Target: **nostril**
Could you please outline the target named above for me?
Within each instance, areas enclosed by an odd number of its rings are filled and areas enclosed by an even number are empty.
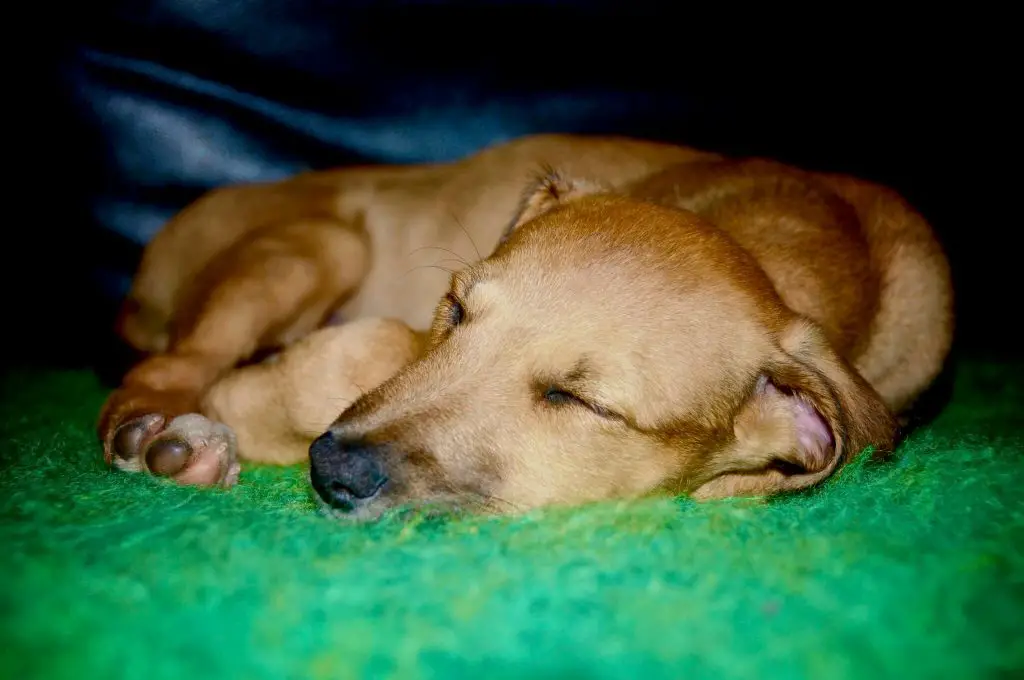
[[[386,476],[371,490],[363,489],[358,492],[349,485],[339,480],[333,480],[324,485],[314,485],[318,493],[334,508],[348,512],[352,511],[360,501],[365,501],[376,496],[387,481]]]
[[[387,476],[382,474],[378,477],[376,481],[371,487],[368,494],[367,498],[372,497],[378,494],[388,481],[389,479]]]
[[[358,480],[333,480],[327,485],[333,495],[351,499],[365,500],[376,496],[389,479],[385,476],[380,476],[369,480],[362,479]]]
[[[329,493],[326,499],[333,507],[347,511],[353,510],[355,499],[349,490],[341,482],[333,481],[328,486]]]

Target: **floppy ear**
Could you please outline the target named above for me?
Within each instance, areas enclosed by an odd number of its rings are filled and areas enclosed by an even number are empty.
[[[780,339],[780,352],[762,371],[750,395],[735,414],[733,422],[734,439],[708,461],[700,485],[692,495],[697,498],[771,494],[809,487],[821,481],[866,447],[873,446],[877,454],[892,451],[897,431],[896,421],[877,393],[858,373],[834,352],[817,325],[798,319]]]
[[[608,192],[609,188],[593,181],[580,179],[571,179],[548,166],[527,187],[522,196],[512,219],[502,234],[499,245],[503,243],[522,225],[573,200],[589,195]]]

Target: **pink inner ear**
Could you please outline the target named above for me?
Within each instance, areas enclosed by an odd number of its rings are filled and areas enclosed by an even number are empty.
[[[805,467],[810,471],[821,470],[829,464],[835,443],[831,430],[825,420],[813,405],[796,394],[781,390],[766,379],[760,387],[767,396],[783,400],[793,416],[795,430],[805,461]]]

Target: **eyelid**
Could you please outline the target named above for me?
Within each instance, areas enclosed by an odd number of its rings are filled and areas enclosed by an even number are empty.
[[[551,392],[562,393],[566,395],[579,406],[586,408],[601,417],[609,419],[620,420],[624,420],[622,416],[607,408],[588,399],[581,396],[574,390],[557,386],[550,386],[544,392],[545,396]]]
[[[599,404],[584,400],[584,403],[588,405],[588,407],[598,415],[605,418],[612,419],[623,420],[622,416]]]
[[[596,414],[604,418],[611,419],[621,420],[623,417],[604,406],[583,398],[577,397],[580,402]]]

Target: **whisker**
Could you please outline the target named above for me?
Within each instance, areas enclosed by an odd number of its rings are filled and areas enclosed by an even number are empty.
[[[399,279],[404,278],[413,272],[419,269],[431,268],[440,270],[445,272],[450,275],[454,275],[456,273],[452,270],[438,265],[421,265],[412,268],[403,274]]]
[[[483,258],[481,253],[470,233],[456,214],[453,208],[448,210],[453,220],[456,224],[465,234],[473,247],[477,257],[477,260],[482,260]]]
[[[479,505],[484,508],[488,508],[496,501],[505,507],[505,509],[514,511],[518,510],[518,506],[512,502],[499,496],[491,495],[478,501]]]
[[[437,264],[449,262],[456,262],[465,265],[466,263],[462,260],[458,260],[454,258],[445,258],[440,260],[439,261],[438,259]]]
[[[461,255],[455,251],[450,249],[438,246],[423,246],[413,250],[408,253],[407,257],[411,257],[415,253],[426,250],[437,250],[448,253],[454,256],[458,262],[468,267],[471,264],[465,260]]]

